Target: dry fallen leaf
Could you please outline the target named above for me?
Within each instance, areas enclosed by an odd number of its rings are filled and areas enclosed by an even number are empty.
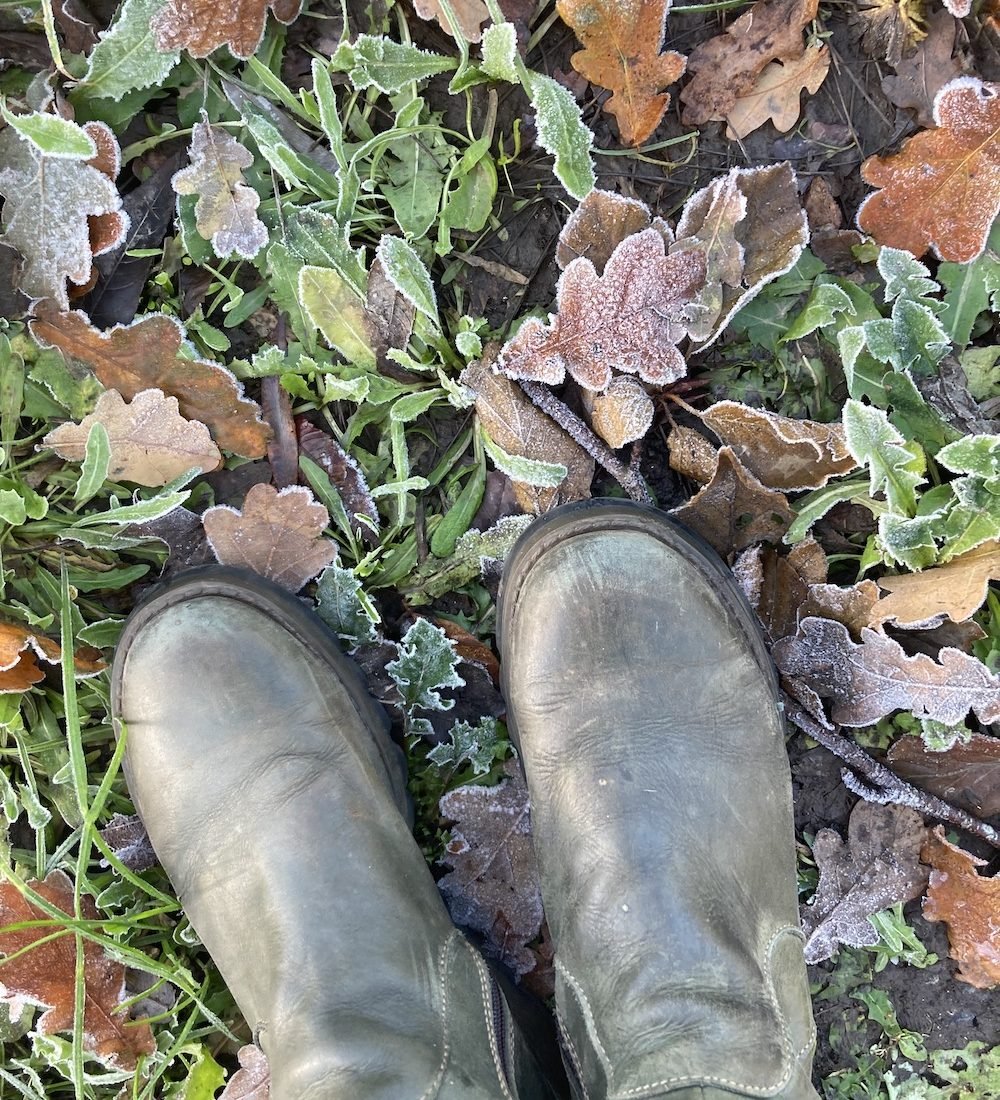
[[[991,226],[1000,211],[1000,85],[984,83],[973,77],[959,77],[940,89],[934,101],[935,129],[925,130],[908,139],[898,153],[886,157],[874,156],[862,163],[863,180],[880,190],[866,197],[857,213],[858,228],[874,237],[879,244],[907,250],[918,258],[932,248],[939,259],[966,264],[983,253]]]
[[[231,1077],[218,1100],[270,1100],[270,1071],[267,1057],[260,1048],[254,1045],[248,1045],[240,1048],[237,1053],[240,1069]]]
[[[17,1008],[26,1003],[46,1008],[35,1024],[38,1034],[49,1035],[74,1029],[77,951],[75,936],[63,935],[32,947],[38,941],[52,934],[52,927],[8,929],[9,924],[49,920],[48,914],[25,899],[11,882],[0,883],[0,952],[7,956],[24,951],[11,961],[0,960],[0,1001]],[[152,1054],[157,1049],[148,1022],[130,1024],[125,1002],[125,966],[111,958],[97,943],[83,940],[85,994],[83,1040],[86,1050],[106,1065],[125,1071],[135,1070],[139,1056]],[[27,886],[56,908],[72,916],[74,909],[74,885],[64,872],[54,869],[43,881],[31,880]],[[96,920],[101,916],[89,895],[80,896],[83,920]]]
[[[533,970],[537,960],[527,944],[538,935],[543,917],[537,865],[531,837],[528,792],[516,761],[505,763],[506,778],[497,786],[466,785],[446,794],[440,800],[440,816],[455,823],[442,860],[451,870],[437,882],[454,922],[483,934],[488,955],[502,961],[519,977]]]
[[[682,121],[689,125],[700,125],[713,120],[724,121],[732,111],[739,98],[751,92],[759,75],[771,61],[797,60],[804,52],[803,29],[817,14],[819,0],[758,0],[749,11],[743,14],[728,27],[726,32],[699,45],[688,58],[688,71],[694,76],[679,95],[683,104]]]
[[[304,416],[298,416],[295,421],[299,451],[322,468],[340,496],[349,517],[360,515],[366,516],[370,523],[357,522],[355,528],[360,534],[361,539],[370,545],[377,545],[379,528],[381,522],[376,505],[361,468],[351,455],[342,448],[332,436],[311,424]]]
[[[794,518],[784,494],[766,487],[743,466],[729,447],[719,449],[716,469],[711,481],[698,492],[688,503],[672,511],[675,518],[705,538],[722,556],[741,550],[757,542],[778,542]]]
[[[802,921],[807,940],[804,950],[806,961],[811,964],[830,958],[841,944],[858,947],[871,946],[878,942],[879,933],[867,917],[900,902],[904,902],[920,895],[927,881],[927,870],[919,863],[921,844],[927,832],[917,811],[899,806],[858,802],[849,818],[847,843],[832,829],[821,829],[816,835],[812,850],[820,873],[818,886],[810,904],[802,908]]]
[[[652,401],[641,384],[634,378],[627,376],[615,376],[605,390],[594,398],[591,420],[594,431],[615,450],[644,436],[651,426],[655,409]]]
[[[987,863],[948,842],[943,827],[939,825],[928,835],[920,857],[932,866],[923,912],[926,920],[947,922],[951,957],[959,963],[957,978],[978,988],[989,989],[1000,985],[1000,954],[997,937],[1000,926],[1000,877],[984,878],[975,869]]]
[[[489,17],[489,12],[483,0],[451,0],[451,7],[457,19],[462,36],[470,43],[479,43],[482,37],[482,25]],[[414,0],[414,9],[417,15],[428,21],[436,21],[445,32],[454,37],[448,20],[442,8],[439,0]]]
[[[561,19],[570,26],[585,48],[572,54],[572,67],[593,84],[614,92],[604,107],[616,117],[623,144],[639,146],[657,129],[671,99],[662,90],[679,79],[685,68],[685,57],[673,51],[661,52],[670,0],[557,0],[557,10]]]
[[[854,639],[859,639],[861,630],[870,625],[871,609],[878,600],[878,588],[874,581],[866,579],[848,587],[843,587],[833,584],[816,584],[811,587],[808,595],[801,608],[801,618],[813,616],[834,620],[846,626]]]
[[[506,453],[529,459],[561,464],[567,468],[567,477],[555,488],[533,486],[514,481],[515,500],[526,513],[541,514],[560,504],[589,498],[594,471],[594,460],[561,428],[535,406],[515,383],[491,370],[492,357],[488,353],[483,359],[471,365],[462,373],[461,380],[475,395],[476,411],[489,437]]]
[[[225,504],[211,507],[202,514],[202,521],[213,552],[220,563],[249,569],[295,593],[336,559],[336,544],[322,535],[329,522],[327,510],[315,500],[308,489],[296,485],[279,491],[263,482],[252,486],[245,497],[242,512]]]
[[[41,345],[58,347],[67,356],[85,363],[107,388],[116,390],[129,401],[142,391],[155,388],[177,398],[181,414],[188,420],[207,424],[219,446],[245,457],[262,457],[266,452],[269,429],[261,420],[258,404],[242,396],[241,385],[228,370],[219,364],[180,355],[185,333],[179,323],[165,314],[141,317],[128,326],[117,326],[104,333],[92,327],[83,312],[61,312],[55,302],[47,300],[35,304],[31,331]]]
[[[96,154],[87,164],[100,172],[113,184],[117,181],[121,168],[121,150],[113,131],[104,123],[93,121],[84,124],[82,128],[95,144]],[[128,216],[122,209],[92,216],[88,220],[90,245],[93,256],[100,256],[118,247],[125,239],[130,223]],[[95,285],[98,277],[97,271],[94,267],[85,286],[74,289],[74,296],[78,296]]]
[[[1000,542],[992,540],[946,563],[919,572],[879,578],[878,585],[891,594],[877,601],[871,611],[869,625],[876,626],[884,622],[890,622],[902,629],[929,629],[939,625],[947,618],[957,623],[970,618],[986,600],[990,580],[1000,579]]]
[[[93,412],[79,424],[65,423],[47,434],[41,442],[69,461],[83,462],[90,429],[96,423],[101,423],[107,431],[111,449],[108,477],[112,480],[124,480],[147,486],[163,486],[190,469],[197,468],[203,472],[217,469],[223,459],[204,424],[185,420],[179,415],[177,398],[165,397],[160,390],[151,389],[139,392],[128,405],[117,391],[108,390],[101,394]]]
[[[114,814],[107,824],[99,830],[101,837],[120,862],[131,871],[141,872],[158,865],[158,860],[142,820],[136,815]]]
[[[44,635],[22,624],[0,621],[0,695],[26,691],[45,677],[37,661],[41,659],[51,664],[58,664],[61,660],[61,650],[58,644]],[[85,677],[96,675],[106,667],[99,651],[87,646],[81,646],[74,655],[75,672],[78,676]]]
[[[894,66],[919,42],[923,39],[926,32],[925,17],[926,5],[924,0],[860,0],[855,15],[861,29],[861,43],[868,55],[878,60],[885,60]]]
[[[826,580],[827,558],[821,546],[812,539],[805,539],[795,545],[785,556],[772,547],[753,546],[744,551],[733,565],[733,572],[760,621],[768,640],[772,642],[795,633],[802,604],[811,588]]]
[[[967,742],[958,742],[944,752],[930,751],[920,737],[902,736],[888,749],[887,762],[894,771],[915,785],[980,817],[992,817],[1000,812],[1000,738],[974,733]]]
[[[842,425],[838,423],[827,424],[787,417],[727,400],[714,404],[702,416],[703,421],[761,482],[771,488],[792,491],[821,488],[832,477],[847,473],[857,465],[848,448]]]
[[[194,124],[189,152],[190,166],[174,174],[171,181],[172,188],[179,195],[198,195],[195,211],[197,231],[202,238],[210,241],[217,256],[225,258],[234,254],[250,260],[268,243],[268,232],[256,213],[260,200],[258,193],[243,181],[242,170],[253,165],[253,154],[222,128],[214,128],[205,121]]]
[[[231,0],[227,3],[219,3],[215,0],[169,0],[150,22],[157,49],[163,52],[185,49],[195,58],[206,57],[221,45],[227,45],[235,58],[247,59],[255,53],[263,37],[269,7],[279,22],[289,24],[298,16],[302,0]]]
[[[917,124],[926,128],[934,126],[933,105],[937,93],[943,86],[962,73],[962,65],[959,59],[952,57],[957,27],[955,20],[945,9],[934,11],[929,19],[927,35],[916,47],[912,54],[904,57],[895,65],[896,73],[883,78],[881,84],[884,94],[895,106],[915,110]]]
[[[814,94],[823,83],[829,71],[830,63],[829,47],[821,45],[808,47],[801,57],[783,62],[775,61],[768,64],[760,74],[750,91],[740,96],[726,117],[727,124],[726,137],[742,139],[769,120],[780,133],[785,133],[795,125],[800,115],[800,96],[803,90]]]
[[[530,317],[501,351],[498,368],[510,378],[535,380],[555,385],[563,381],[567,373],[588,390],[603,391],[611,380],[613,369],[638,375],[644,381],[661,386],[683,376],[687,367],[676,345],[685,334],[684,309],[705,279],[705,256],[697,251],[665,256],[663,236],[651,228],[626,238],[613,253],[600,277],[589,259],[573,259],[560,278],[557,290],[558,312],[547,325]]]
[[[924,654],[908,656],[898,642],[866,627],[861,632],[861,645],[853,642],[844,624],[810,616],[801,620],[796,636],[776,643],[772,655],[780,672],[801,681],[821,698],[832,700],[831,718],[838,725],[854,727],[870,725],[897,710],[910,711],[918,718],[930,718],[951,726],[963,721],[971,708],[983,723],[1000,720],[1000,682],[982,662],[954,648],[941,648],[938,662]]]
[[[628,237],[651,227],[658,228],[668,245],[672,243],[673,237],[666,223],[658,218],[654,219],[645,203],[596,188],[588,193],[568,219],[560,233],[556,253],[556,260],[560,269],[565,269],[575,258],[586,258],[592,263],[598,275],[603,274],[606,263],[617,246]]]
[[[385,265],[377,254],[368,273],[364,310],[369,340],[379,373],[393,375],[402,369],[390,359],[388,354],[391,349],[405,349],[413,330],[416,308],[413,302],[401,293],[387,275]]]
[[[717,465],[717,450],[702,433],[678,424],[671,431],[667,440],[669,452],[669,466],[683,476],[703,485],[711,481]]]

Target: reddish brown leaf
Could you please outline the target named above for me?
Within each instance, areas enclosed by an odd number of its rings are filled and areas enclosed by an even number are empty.
[[[887,760],[896,772],[917,786],[980,817],[992,817],[1000,812],[1000,738],[974,733],[967,742],[958,742],[944,752],[930,751],[919,737],[902,736],[889,749]]]
[[[819,0],[758,0],[751,9],[736,20],[725,33],[700,44],[688,58],[688,70],[694,77],[679,95],[683,105],[682,118],[686,125],[700,125],[712,120],[725,121],[740,97],[751,92],[759,75],[770,61],[799,59],[805,50],[802,30],[817,14]]]
[[[986,863],[948,842],[943,827],[939,825],[928,835],[920,857],[932,866],[923,912],[926,920],[947,922],[951,957],[960,963],[956,977],[978,988],[989,989],[1000,985],[1000,953],[997,948],[997,931],[1000,926],[1000,877],[984,878],[975,870]]]
[[[296,18],[301,8],[301,0],[231,0],[227,3],[218,3],[213,0],[168,0],[167,4],[153,18],[150,25],[154,35],[157,50],[165,52],[184,48],[194,57],[206,57],[221,45],[227,45],[234,56],[241,59],[250,58],[256,51],[264,34],[268,7],[279,22],[289,24]]]
[[[589,259],[574,259],[563,272],[557,288],[558,313],[547,324],[530,317],[503,349],[497,366],[507,377],[560,384],[568,373],[587,390],[602,391],[610,382],[613,369],[637,375],[644,381],[661,386],[685,375],[685,361],[675,344],[685,335],[684,310],[705,279],[705,256],[698,251],[664,256],[664,238],[653,228],[627,237],[614,251],[600,277]]]
[[[53,665],[61,661],[61,650],[56,642],[24,625],[10,622],[0,622],[0,694],[22,692],[44,679],[44,673],[38,665],[39,658]],[[78,676],[85,677],[96,675],[106,667],[99,651],[87,646],[78,648],[74,658],[75,669]]]
[[[660,230],[669,245],[673,239],[668,226],[659,218],[653,220],[649,208],[640,201],[595,188],[589,192],[570,216],[560,233],[556,253],[556,262],[564,270],[575,258],[589,259],[598,275],[603,274],[606,263],[617,246],[628,237],[653,226]]]
[[[867,197],[858,210],[858,226],[881,244],[907,250],[919,258],[932,248],[940,259],[965,264],[983,253],[992,223],[1000,212],[1000,85],[984,83],[973,77],[960,77],[941,88],[934,101],[935,128],[921,132],[906,141],[897,155],[871,157],[861,166],[863,180],[880,190]]]
[[[95,157],[88,161],[88,165],[98,170],[112,183],[116,183],[121,167],[121,149],[111,129],[104,123],[92,121],[84,124],[83,128],[94,142],[97,150]],[[118,211],[88,217],[91,249],[95,257],[117,248],[124,241],[129,225],[129,217],[122,211]],[[91,275],[90,286],[97,282],[96,268]],[[83,293],[82,287],[76,293]]]
[[[455,651],[463,661],[477,663],[484,667],[495,685],[499,685],[500,667],[498,658],[488,645],[453,621],[435,617],[434,622],[454,644]]]
[[[747,549],[734,564],[733,572],[758,616],[769,640],[774,641],[795,633],[801,607],[812,586],[819,585],[825,580],[827,567],[826,555],[818,543],[810,538],[798,543],[784,556],[772,547],[753,546]]]
[[[237,1054],[240,1068],[227,1083],[219,1100],[270,1100],[270,1070],[266,1055],[256,1045],[249,1045],[240,1048]]]
[[[119,325],[104,333],[92,327],[83,312],[61,312],[54,300],[42,300],[35,305],[31,331],[41,345],[58,347],[65,355],[85,363],[107,388],[116,390],[129,401],[142,391],[153,387],[177,398],[181,414],[187,419],[207,424],[219,446],[245,457],[260,457],[266,453],[269,430],[260,419],[259,405],[243,396],[240,384],[224,366],[204,360],[187,358],[180,354],[184,338],[182,326],[166,314],[142,317],[126,327]]]
[[[23,922],[51,920],[48,914],[26,900],[10,882],[0,883],[0,952],[8,956],[29,948],[9,962],[0,960],[0,1000],[11,1005],[26,1003],[45,1007],[35,1026],[42,1036],[74,1029],[77,945],[74,935],[64,935],[32,947],[55,930],[50,926],[11,930],[7,926]],[[130,1024],[127,1011],[121,1007],[125,997],[125,969],[94,942],[83,940],[85,999],[83,1034],[85,1048],[105,1064],[128,1072],[135,1069],[139,1056],[152,1054],[156,1046],[148,1023]],[[74,911],[73,884],[63,871],[53,870],[44,881],[33,880],[27,885],[45,900],[69,915]],[[96,920],[100,915],[91,897],[81,897],[82,918]]]
[[[681,77],[685,68],[685,58],[676,52],[661,53],[669,0],[557,0],[557,10],[562,20],[570,26],[585,48],[573,54],[571,65],[592,83],[611,90],[613,94],[605,108],[615,116],[624,144],[639,146],[655,131],[669,104],[670,97],[662,91]]]

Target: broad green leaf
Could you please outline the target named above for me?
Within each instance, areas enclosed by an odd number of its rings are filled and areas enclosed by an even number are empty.
[[[978,317],[989,309],[992,303],[995,311],[997,297],[1000,292],[1000,260],[989,245],[987,251],[970,264],[940,263],[938,270],[938,278],[945,289],[944,309],[941,315],[941,322],[951,341],[960,349],[969,345],[973,327]],[[994,228],[990,242],[998,235],[998,229]]]
[[[358,251],[352,248],[349,237],[349,227],[341,224],[331,215],[310,207],[300,208],[287,204],[282,209],[286,246],[308,265],[333,268],[350,284],[359,298],[364,298],[367,285],[367,274]]]
[[[375,369],[375,356],[369,341],[364,308],[352,287],[334,269],[306,266],[299,272],[298,293],[306,318],[320,331],[329,344],[350,362],[371,369]]]
[[[96,420],[92,425],[87,437],[84,459],[73,499],[75,505],[80,506],[93,498],[107,480],[112,455],[110,439],[104,424]]]
[[[347,72],[354,86],[362,89],[374,86],[384,93],[391,94],[402,90],[406,85],[426,79],[436,74],[453,70],[457,67],[457,60],[394,41],[388,38],[362,34],[351,44],[341,44],[331,59],[330,66],[333,71]]]
[[[882,247],[877,260],[877,268],[885,283],[885,295],[888,303],[902,297],[914,301],[921,301],[937,309],[942,307],[935,299],[928,303],[927,297],[937,295],[940,289],[935,281],[930,278],[929,269],[908,251],[889,247]]]
[[[883,411],[850,398],[844,405],[843,421],[848,448],[857,462],[868,467],[870,475],[870,493],[884,492],[892,512],[911,517],[916,511],[916,486],[923,482],[924,463],[922,454],[916,454],[907,447],[904,439],[891,424]]]
[[[943,518],[943,513],[939,512],[933,514],[908,518],[890,513],[880,516],[878,523],[879,539],[883,548],[893,561],[915,571],[925,568],[935,563],[937,556],[937,549],[934,537]]]
[[[888,406],[888,398],[882,383],[886,373],[885,367],[876,362],[872,355],[867,352],[866,326],[864,324],[843,329],[837,335],[837,341],[849,394],[856,399],[867,398],[883,408]]]
[[[531,72],[528,93],[536,113],[538,139],[543,148],[555,158],[554,173],[572,197],[580,200],[595,187],[596,179],[591,153],[594,136],[583,121],[580,109],[570,92],[548,76]]]
[[[486,486],[486,475],[485,462],[480,462],[476,466],[455,502],[448,510],[434,530],[430,544],[431,553],[438,557],[445,558],[454,552],[458,539],[468,531],[473,519],[481,506]]]
[[[441,201],[448,161],[453,151],[438,130],[433,134],[407,135],[391,143],[385,162],[388,179],[382,186],[382,190],[393,211],[396,221],[408,237],[417,240],[425,237],[436,221]]]
[[[161,518],[183,504],[191,494],[189,490],[166,492],[134,504],[112,507],[104,511],[83,516],[74,522],[72,528],[86,528],[106,523],[121,524],[141,523]]]
[[[394,423],[403,424],[411,422],[444,397],[443,391],[439,387],[426,391],[411,393],[396,400],[390,410],[390,421]]]
[[[992,397],[1000,396],[1000,346],[993,346],[967,348],[960,356],[961,366],[966,377],[969,393],[977,401],[984,401]]]
[[[3,106],[0,113],[9,126],[23,137],[31,146],[35,155],[54,159],[65,158],[85,161],[95,156],[97,151],[94,141],[81,127],[57,115],[34,112],[23,115],[14,115]]]
[[[795,501],[793,508],[796,513],[796,517],[783,537],[785,544],[794,544],[805,538],[812,525],[839,503],[844,501],[867,497],[868,491],[868,483],[856,480],[835,482],[817,490],[808,493]]]
[[[213,1100],[219,1090],[225,1082],[226,1072],[215,1060],[208,1048],[202,1044],[197,1044],[195,1057],[177,1095],[175,1100]]]
[[[950,348],[950,339],[930,306],[901,297],[895,302],[892,312],[892,329],[897,353],[889,360],[897,370],[912,369],[923,375],[934,373],[936,365]],[[872,347],[871,349],[877,358],[883,358]]]
[[[833,324],[839,313],[853,313],[851,299],[845,291],[834,283],[820,283],[814,287],[802,310],[789,325],[782,342],[800,339],[818,329],[824,329]]]
[[[443,198],[444,205],[438,223],[438,235],[435,251],[438,255],[447,255],[452,249],[451,230],[456,229],[478,233],[484,228],[492,211],[497,191],[498,181],[496,168],[492,157],[484,150],[483,155],[465,171],[459,175],[457,186],[446,191]]]
[[[427,619],[419,618],[408,630],[397,645],[399,657],[385,666],[386,671],[397,687],[405,709],[408,713],[416,709],[447,711],[454,706],[454,700],[441,698],[441,690],[464,686],[464,680],[456,673],[459,658],[454,646],[442,630]]]
[[[553,488],[558,487],[568,476],[568,468],[563,464],[546,462],[508,453],[498,446],[484,431],[482,435],[483,446],[495,466],[513,480],[538,487]]]
[[[436,296],[429,272],[413,247],[408,242],[397,236],[383,235],[376,250],[376,256],[382,263],[386,276],[400,295],[433,323],[435,327],[439,327]]]
[[[883,386],[891,409],[889,419],[907,439],[917,440],[929,454],[934,455],[943,446],[959,438],[962,434],[946,422],[936,409],[927,403],[916,387],[909,372],[886,372],[883,379]]]
[[[937,461],[948,469],[955,473],[968,474],[987,480],[1000,478],[1000,435],[978,434],[964,437],[941,449],[937,455]]]
[[[453,773],[467,764],[471,766],[473,775],[478,776],[487,775],[494,762],[505,754],[509,746],[508,739],[501,737],[498,720],[490,715],[480,719],[476,726],[464,721],[456,722],[449,732],[450,741],[443,741],[433,747],[427,754],[427,759],[440,768],[449,767]]]
[[[156,47],[150,24],[152,19],[164,6],[165,0],[125,0],[109,30],[100,33],[100,40],[91,52],[77,97],[82,93],[92,97],[120,100],[127,92],[162,85],[180,57],[180,50],[161,52]]]
[[[21,526],[27,519],[24,501],[20,494],[15,489],[0,488],[0,521],[14,527]]]
[[[340,190],[336,178],[315,162],[296,152],[274,121],[258,106],[248,99],[241,103],[240,109],[244,122],[263,156],[283,180],[294,187],[303,189],[321,198],[336,199]]]
[[[482,71],[494,79],[518,84],[519,78],[515,60],[517,56],[517,39],[516,30],[512,23],[505,22],[497,24],[492,24],[484,30],[482,38]]]
[[[278,241],[268,247],[265,264],[270,283],[270,294],[274,303],[287,317],[293,333],[309,353],[315,352],[317,345],[315,328],[303,311],[298,285],[299,274],[303,267],[302,260],[292,254],[286,246]]]
[[[944,541],[939,556],[942,563],[964,554],[985,542],[1000,537],[1000,485],[987,482],[980,478],[971,476],[956,479],[951,485],[957,500],[939,526],[937,534]]]
[[[376,627],[378,615],[369,599],[365,595],[361,584],[353,572],[334,563],[321,574],[317,583],[316,600],[316,612],[320,617],[341,640],[346,641],[351,651],[363,644],[377,640],[378,634]]]

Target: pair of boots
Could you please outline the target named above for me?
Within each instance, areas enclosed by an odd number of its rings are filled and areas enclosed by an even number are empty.
[[[702,543],[652,508],[598,500],[553,511],[532,526],[507,561],[498,616],[508,723],[526,773],[545,909],[554,945],[559,1043],[575,1098],[718,1100],[747,1097],[816,1100],[809,1080],[814,1034],[797,914],[790,782],[774,675],[751,612],[727,569]],[[114,663],[114,707],[127,729],[126,773],[135,804],[188,915],[270,1060],[272,1100],[533,1100],[553,1094],[498,985],[478,953],[453,926],[409,829],[402,754],[388,736],[388,721],[335,640],[301,602],[258,579],[231,569],[208,568],[174,581],[131,616]]]

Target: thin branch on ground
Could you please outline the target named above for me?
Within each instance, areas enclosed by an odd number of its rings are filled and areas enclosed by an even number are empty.
[[[849,767],[842,770],[842,779],[849,789],[867,801],[884,804],[891,803],[907,806],[980,837],[995,848],[1000,849],[1000,832],[991,826],[963,810],[906,782],[890,769],[876,760],[856,744],[833,729],[827,729],[807,714],[801,706],[786,696],[785,712],[790,721],[802,731],[847,763]]]
[[[654,503],[647,487],[637,469],[633,469],[621,462],[607,445],[591,430],[589,426],[556,397],[548,387],[538,382],[521,380],[518,384],[534,404],[558,424],[604,469],[615,478],[632,500],[646,504]]]

